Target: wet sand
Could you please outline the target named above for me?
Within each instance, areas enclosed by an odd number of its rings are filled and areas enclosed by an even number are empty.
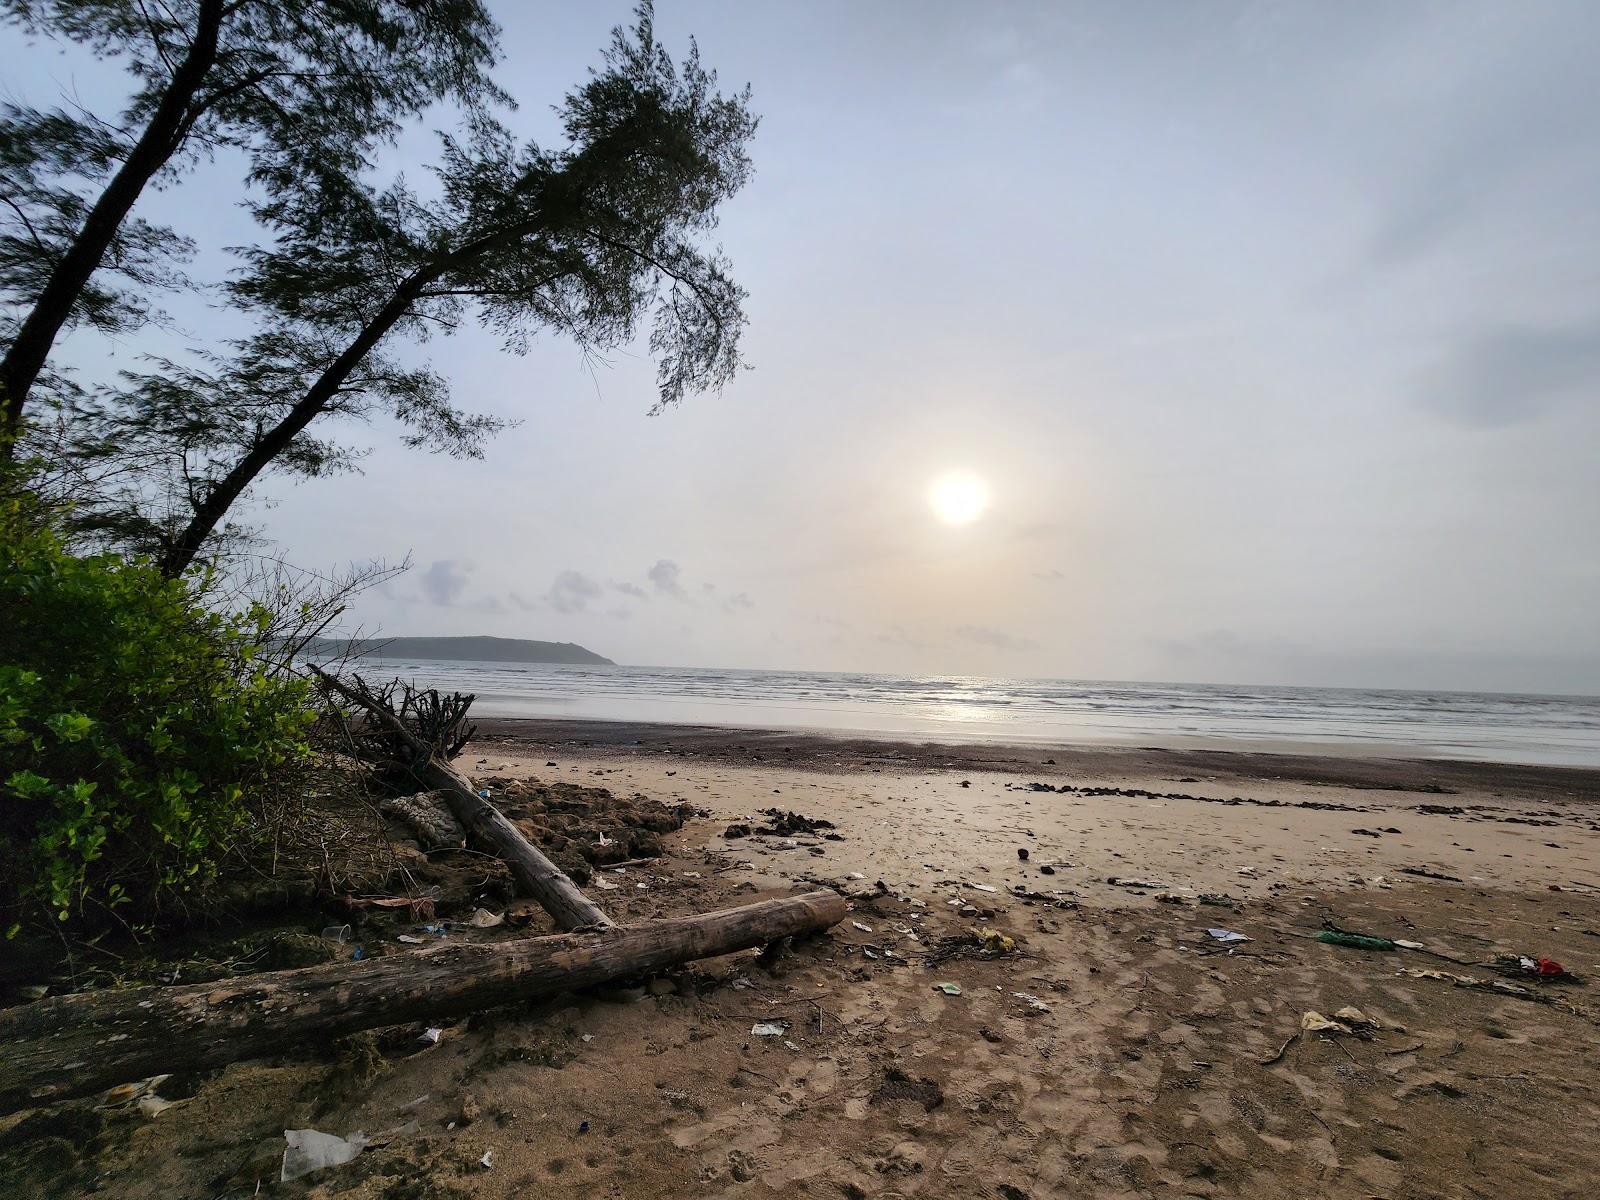
[[[141,1196],[274,1194],[381,1198],[554,1196],[891,1197],[1497,1197],[1590,1195],[1600,1153],[1589,1133],[1600,1116],[1600,997],[1593,986],[1520,984],[1526,996],[1407,972],[1433,970],[1498,981],[1483,964],[1499,951],[1548,957],[1600,977],[1600,772],[1474,764],[1184,751],[911,746],[787,734],[584,723],[486,721],[458,764],[477,777],[558,780],[700,807],[655,863],[602,872],[589,892],[620,920],[709,909],[823,883],[855,898],[850,919],[765,968],[750,954],[694,965],[640,997],[578,997],[456,1021],[433,1048],[393,1050],[370,1076],[319,1058],[238,1064],[207,1081],[182,1105],[134,1127],[105,1165],[107,1194]],[[380,1130],[415,1118],[418,1126],[347,1165],[293,1184],[273,1185],[284,1128]],[[1353,950],[1309,940],[1325,924],[1422,943],[1430,952]],[[1353,1005],[1378,1023],[1363,1036],[1299,1033],[1303,1014]],[[761,834],[771,808],[832,825]],[[973,932],[1011,937],[1015,953],[974,958]],[[1252,940],[1223,945],[1207,928],[1233,929]]]

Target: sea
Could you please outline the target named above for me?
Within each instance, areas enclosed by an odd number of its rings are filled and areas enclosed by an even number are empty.
[[[900,675],[769,670],[522,664],[367,657],[356,668],[366,676],[405,678],[421,686],[475,693],[474,715],[597,720],[829,732],[915,741],[1128,745],[1173,748],[1234,748],[1600,767],[1600,697],[1265,686],[989,678],[957,675]]]

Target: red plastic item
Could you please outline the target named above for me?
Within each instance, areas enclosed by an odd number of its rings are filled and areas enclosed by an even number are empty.
[[[1536,973],[1540,976],[1557,976],[1565,974],[1564,969],[1559,962],[1544,958],[1538,958],[1536,962]]]

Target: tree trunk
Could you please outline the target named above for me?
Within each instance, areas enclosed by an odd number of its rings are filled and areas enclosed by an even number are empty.
[[[308,390],[273,427],[267,430],[221,479],[212,484],[195,508],[186,527],[165,548],[157,561],[163,577],[172,579],[184,573],[230,509],[254,481],[333,400],[351,374],[406,313],[422,288],[434,277],[437,267],[409,276],[346,349],[321,374]]]
[[[4,404],[0,425],[0,461],[12,456],[27,397],[83,290],[146,186],[178,149],[191,116],[190,107],[216,62],[223,11],[223,0],[206,0],[200,5],[194,39],[166,87],[141,136],[88,213],[78,233],[57,264],[0,361],[0,398]]]
[[[478,796],[469,781],[452,766],[432,757],[420,777],[427,788],[445,792],[454,814],[470,834],[481,840],[509,865],[522,893],[536,900],[563,930],[610,926],[614,923],[495,806]]]
[[[600,930],[490,943],[445,943],[417,951],[204,984],[85,992],[0,1010],[0,1112],[92,1094],[116,1084],[164,1072],[211,1068],[252,1056],[302,1050],[336,1035],[419,1020],[430,1021],[651,973],[685,961],[714,957],[834,925],[846,915],[846,900],[832,891],[819,891],[708,913]]]

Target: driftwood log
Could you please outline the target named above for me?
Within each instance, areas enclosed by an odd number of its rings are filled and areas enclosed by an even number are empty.
[[[578,932],[489,943],[445,943],[417,951],[204,984],[85,992],[0,1010],[0,1113],[95,1093],[113,1085],[165,1072],[210,1068],[258,1055],[301,1050],[321,1038],[382,1026],[443,1018],[651,973],[691,960],[718,956],[833,926],[845,916],[847,902],[833,891],[818,891],[709,913]]]
[[[451,765],[432,757],[419,774],[426,788],[444,793],[456,817],[471,836],[492,849],[509,867],[521,893],[535,899],[551,916],[559,928],[566,930],[612,926],[612,920],[580,890],[576,884],[522,834],[520,829],[488,801],[479,796],[468,780]]]
[[[358,680],[354,687],[327,673],[312,667],[325,686],[359,708],[367,718],[383,725],[394,740],[411,751],[410,771],[424,788],[444,793],[454,814],[467,831],[507,863],[522,893],[537,901],[552,916],[558,927],[565,930],[612,926],[612,920],[596,905],[501,812],[478,794],[470,781],[405,724],[385,702]]]

